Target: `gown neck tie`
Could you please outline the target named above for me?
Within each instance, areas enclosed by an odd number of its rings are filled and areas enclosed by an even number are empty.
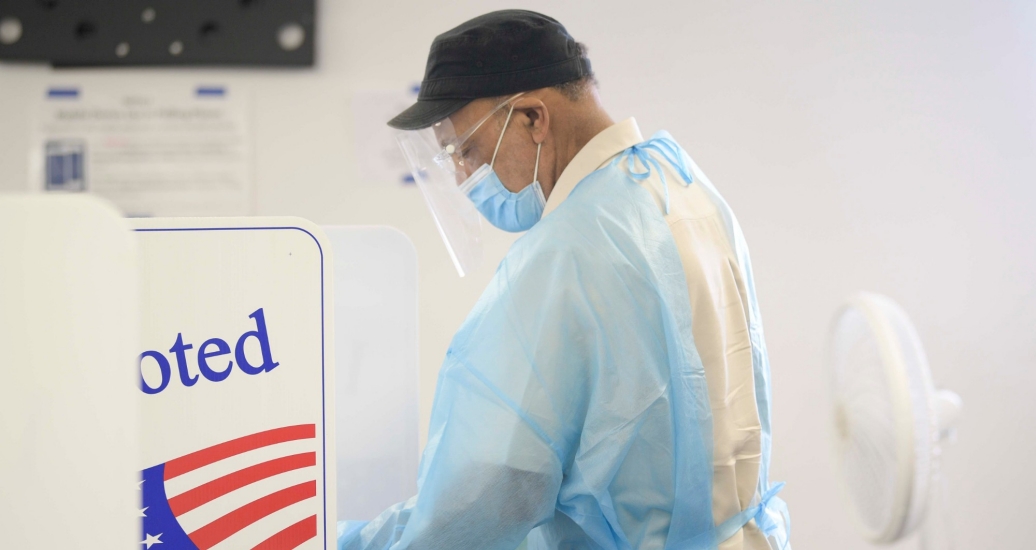
[[[677,144],[667,137],[654,137],[646,141],[632,146],[619,156],[614,162],[618,163],[625,160],[627,164],[627,171],[632,178],[638,181],[643,181],[651,175],[653,169],[657,171],[662,182],[665,195],[665,214],[668,215],[670,210],[670,199],[667,181],[659,161],[650,152],[655,152],[668,162],[682,179],[685,185],[690,185],[693,181],[693,176],[685,162]],[[644,168],[640,171],[636,170],[638,162]]]

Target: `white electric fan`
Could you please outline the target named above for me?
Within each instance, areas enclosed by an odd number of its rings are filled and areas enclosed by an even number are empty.
[[[878,294],[861,292],[850,297],[837,313],[829,337],[826,361],[833,385],[836,456],[844,489],[855,521],[866,539],[876,544],[889,544],[902,540],[921,528],[921,547],[930,550],[953,548],[940,463],[943,447],[952,434],[952,429],[961,409],[960,397],[949,390],[935,390],[925,354],[917,333],[905,312],[890,298]]]

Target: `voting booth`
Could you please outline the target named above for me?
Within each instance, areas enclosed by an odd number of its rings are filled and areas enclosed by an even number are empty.
[[[0,199],[0,254],[0,316],[6,367],[0,369],[0,446],[18,451],[1,453],[0,548],[52,548],[54,541],[39,534],[103,542],[97,547],[151,549],[334,548],[337,519],[367,519],[416,492],[418,447],[416,255],[407,238],[391,228],[320,227],[299,218],[162,218],[125,220],[103,202],[79,196]],[[77,512],[55,514],[54,502]]]

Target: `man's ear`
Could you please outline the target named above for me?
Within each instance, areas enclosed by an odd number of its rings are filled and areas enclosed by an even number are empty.
[[[541,100],[534,98],[521,98],[515,106],[515,112],[522,114],[521,123],[529,132],[533,140],[536,144],[540,144],[545,140],[549,130],[550,120],[549,113],[547,107]]]

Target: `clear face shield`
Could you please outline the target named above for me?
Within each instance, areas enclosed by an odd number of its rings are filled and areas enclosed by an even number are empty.
[[[446,118],[425,129],[401,132],[396,137],[413,176],[426,201],[440,235],[460,276],[473,272],[483,261],[482,224],[481,215],[467,196],[461,186],[489,172],[493,148],[480,147],[470,138],[498,112],[522,94],[517,94],[500,103],[471,127],[458,134],[450,119]]]

